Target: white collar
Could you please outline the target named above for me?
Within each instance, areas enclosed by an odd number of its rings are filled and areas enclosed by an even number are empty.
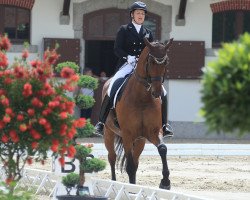
[[[137,32],[139,33],[142,25],[137,24],[132,21],[132,23],[136,29]]]

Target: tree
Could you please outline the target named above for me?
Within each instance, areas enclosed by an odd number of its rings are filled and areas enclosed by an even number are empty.
[[[64,162],[64,155],[67,151],[68,156],[73,158],[76,152],[73,139],[77,131],[76,129],[85,125],[86,119],[75,119],[74,115],[74,99],[70,98],[66,95],[66,91],[73,91],[80,77],[71,69],[66,67],[61,72],[61,77],[65,78],[65,82],[58,82],[53,75],[53,65],[59,57],[55,49],[45,51],[43,60],[34,60],[29,63],[27,60],[29,54],[27,49],[24,50],[20,59],[16,59],[12,65],[9,65],[6,53],[9,49],[11,44],[5,35],[0,38],[0,157],[6,176],[6,182],[8,185],[11,193],[13,193],[13,185],[11,182],[20,180],[21,176],[21,172],[26,163],[31,164],[33,160],[43,162],[47,158],[48,150],[50,150],[56,155],[60,155],[60,161],[63,166]]]

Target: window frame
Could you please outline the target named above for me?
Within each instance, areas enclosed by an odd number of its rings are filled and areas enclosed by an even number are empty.
[[[232,40],[236,40],[244,31],[244,15],[246,12],[250,12],[250,11],[246,10],[228,10],[226,11],[219,12],[217,13],[213,13],[212,28],[212,47],[215,48],[220,48],[222,43],[225,42],[231,42]],[[226,28],[226,15],[231,12],[235,14],[235,26],[233,30],[231,31],[233,31],[235,35],[233,39],[229,41],[226,41],[226,34],[225,36]],[[221,36],[221,40],[217,43],[214,42],[214,21],[214,15],[216,15],[217,14],[222,14],[222,24],[219,25],[222,26],[221,33],[222,31],[222,35],[219,35],[220,38]]]
[[[5,8],[10,8],[15,9],[15,14],[14,18],[15,22],[15,28],[16,38],[10,38],[11,42],[14,44],[21,44],[25,42],[30,42],[31,34],[31,10],[26,8],[16,6],[6,5],[2,5],[1,3],[0,8],[0,18],[4,20],[0,20],[0,34],[5,34],[4,30],[5,28],[4,24],[5,22],[4,15],[5,11]],[[28,38],[22,39],[18,39],[17,37],[18,19],[18,14],[17,10],[19,9],[23,9],[22,10],[28,11],[29,17],[29,23]]]

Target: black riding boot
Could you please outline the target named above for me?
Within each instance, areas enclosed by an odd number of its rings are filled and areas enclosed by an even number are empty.
[[[103,133],[104,124],[111,108],[112,104],[111,100],[110,102],[110,98],[107,94],[104,98],[104,99],[102,103],[100,112],[99,117],[99,121],[95,126],[95,131],[94,135],[99,136],[103,136],[104,132]]]
[[[163,96],[163,95],[161,96],[162,100],[162,125],[163,133],[163,137],[172,137],[174,135],[172,127],[167,123],[167,116],[168,108],[167,110],[168,104],[167,99],[167,95]]]

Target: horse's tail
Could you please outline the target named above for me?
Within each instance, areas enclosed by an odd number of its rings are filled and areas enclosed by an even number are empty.
[[[123,172],[123,170],[124,170],[126,166],[124,165],[128,162],[126,162],[126,158],[124,153],[124,149],[122,137],[121,137],[117,135],[116,134],[115,149],[117,156],[117,167],[119,167],[119,166],[118,166],[120,162],[120,167],[121,172]]]

